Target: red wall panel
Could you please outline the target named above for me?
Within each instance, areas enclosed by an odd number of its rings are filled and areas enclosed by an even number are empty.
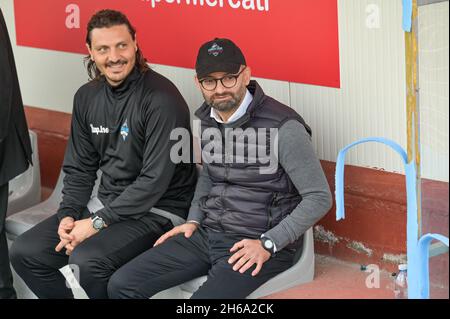
[[[340,88],[337,0],[146,0],[42,0],[38,1],[14,0],[15,10],[17,45],[76,53],[88,53],[85,47],[86,25],[89,19],[97,10],[108,8],[120,10],[128,16],[132,24],[137,28],[139,44],[148,60],[153,63],[190,68],[194,67],[197,50],[201,44],[215,37],[227,37],[233,39],[243,50],[255,76],[266,78]],[[79,27],[68,27],[66,21],[75,15],[79,11]],[[243,9],[244,5],[250,8],[253,4],[254,9]]]

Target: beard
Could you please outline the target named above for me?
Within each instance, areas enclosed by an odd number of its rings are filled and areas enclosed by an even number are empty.
[[[103,74],[112,85],[120,84],[129,74],[131,72],[132,68],[129,67],[130,63],[130,61],[124,59],[120,59],[120,60],[113,62],[109,62],[104,66],[104,70]],[[124,68],[120,71],[116,71],[113,67],[115,66],[120,66]]]
[[[214,98],[212,98],[210,103],[209,104],[210,106],[218,111],[223,112],[228,112],[238,107],[239,99],[238,101],[237,97],[231,94],[227,94],[225,95],[213,96],[216,97],[221,97],[230,96],[230,99],[225,101],[217,101],[216,102]]]
[[[205,100],[209,106],[216,110],[220,112],[224,112],[226,113],[234,110],[238,108],[244,98],[246,91],[246,87],[244,86],[236,93],[231,93],[215,94],[208,98],[204,95]],[[223,98],[224,97],[229,97],[229,99],[224,101],[215,99],[219,98]]]
[[[128,63],[128,61],[124,59],[121,59],[115,62],[108,62],[106,65],[106,67],[111,67],[117,65],[124,65]]]

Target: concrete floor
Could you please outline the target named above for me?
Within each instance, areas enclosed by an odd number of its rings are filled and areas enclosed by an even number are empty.
[[[305,284],[271,295],[265,298],[272,299],[394,299],[393,286],[393,278],[391,273],[384,271],[380,271],[379,288],[367,288],[366,283],[366,279],[372,273],[361,271],[361,265],[340,260],[329,256],[316,254],[315,264],[316,262],[315,277],[313,282]],[[447,282],[441,283],[437,286],[431,286],[430,291],[430,295],[431,299],[449,299],[448,269],[445,270],[441,267],[430,267],[430,276],[434,277],[433,271],[446,271],[447,275],[439,277],[447,279]],[[51,193],[52,189],[43,188],[42,193],[43,200],[47,198]]]
[[[377,283],[372,279],[374,271],[367,272],[361,271],[361,265],[342,261],[328,256],[320,255],[316,255],[316,269],[315,278],[312,282],[295,287],[266,297],[268,299],[394,299],[393,284],[393,278],[391,273],[384,271],[379,271],[379,287],[369,288],[366,285],[366,280],[373,285]],[[430,292],[431,298],[442,299],[449,299],[448,283],[442,287],[432,287]],[[368,278],[372,273],[372,276]]]

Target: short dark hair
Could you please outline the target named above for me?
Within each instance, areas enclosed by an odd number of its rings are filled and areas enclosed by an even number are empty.
[[[91,49],[91,34],[93,29],[100,28],[108,28],[113,26],[122,25],[126,25],[134,41],[136,37],[136,30],[131,24],[126,16],[121,12],[113,10],[108,9],[104,9],[99,11],[92,16],[87,25],[86,42]],[[89,55],[84,58],[84,60],[90,80],[101,78],[101,74],[96,65],[94,61],[92,61],[90,55]],[[144,57],[139,47],[136,53],[136,65],[141,73],[146,72],[149,68],[147,61]]]

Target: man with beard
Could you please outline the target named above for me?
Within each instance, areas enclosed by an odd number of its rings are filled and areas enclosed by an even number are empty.
[[[122,267],[111,277],[108,287],[109,298],[148,298],[161,291],[203,275],[207,275],[207,280],[194,294],[191,298],[244,298],[268,280],[292,266],[295,253],[303,234],[319,220],[331,208],[331,196],[328,184],[319,161],[314,153],[310,138],[311,130],[295,111],[266,95],[256,81],[250,80],[251,72],[240,49],[230,39],[216,39],[202,45],[198,53],[196,65],[196,82],[206,101],[196,112],[202,123],[203,169],[198,181],[186,224],[176,227],[159,238],[154,247]],[[253,160],[249,154],[261,145],[265,151],[268,144],[275,144],[267,134],[259,135],[257,143],[250,133],[246,142],[242,135],[252,129],[278,131],[278,162],[269,170],[261,159]],[[211,142],[211,136],[223,136],[210,150],[217,152],[211,162],[205,151]],[[237,137],[228,148],[225,144],[230,132]],[[237,154],[248,154],[244,162]],[[244,152],[238,153],[243,144]]]
[[[40,298],[73,298],[73,293],[66,285],[65,279],[58,269],[68,264],[75,268],[79,283],[90,298],[107,298],[107,283],[114,271],[133,258],[146,250],[163,234],[185,220],[194,191],[196,180],[196,164],[171,162],[170,151],[175,142],[170,139],[171,130],[182,127],[190,132],[190,115],[187,105],[178,90],[168,79],[149,69],[136,41],[136,32],[124,14],[111,10],[102,10],[95,14],[88,22],[86,43],[89,54],[86,60],[88,72],[92,80],[80,88],[74,98],[71,132],[63,164],[64,178],[63,198],[57,213],[17,238],[11,249],[11,260],[14,268],[32,291]],[[90,198],[99,168],[102,173],[97,197]]]

